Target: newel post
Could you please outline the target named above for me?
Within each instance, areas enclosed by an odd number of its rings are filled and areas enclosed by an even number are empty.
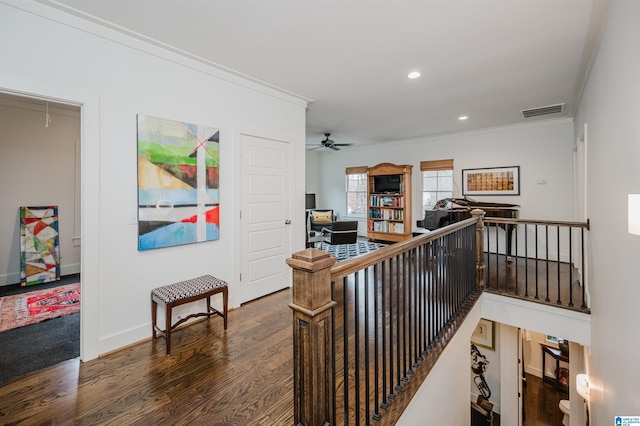
[[[471,213],[473,218],[478,219],[476,223],[476,282],[477,288],[484,288],[484,271],[485,267],[484,262],[484,220],[485,212],[480,209],[474,209]]]
[[[287,264],[292,268],[293,278],[292,301],[289,305],[293,311],[294,413],[294,425],[312,426],[335,425],[333,409],[334,376],[332,355],[332,310],[336,302],[331,300],[330,269],[337,261],[327,253],[313,248],[292,254],[292,258],[287,259]]]

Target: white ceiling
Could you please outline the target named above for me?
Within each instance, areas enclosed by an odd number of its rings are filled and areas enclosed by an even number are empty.
[[[169,45],[285,90],[313,100],[307,111],[307,143],[317,143],[329,132],[337,143],[365,144],[520,123],[533,120],[572,116],[597,42],[609,0],[250,0],[38,0],[43,3],[115,24],[125,31]],[[519,110],[566,102],[565,113],[524,120]],[[421,72],[422,78],[410,81],[405,75],[414,70]],[[468,121],[458,121],[459,115],[469,115]]]

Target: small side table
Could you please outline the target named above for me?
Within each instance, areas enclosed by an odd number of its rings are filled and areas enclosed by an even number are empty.
[[[560,360],[569,364],[569,356],[563,354],[559,349],[540,343],[542,352],[542,365],[543,381],[546,381],[554,385],[558,389],[568,392],[568,379],[566,383],[561,383],[561,377]],[[555,370],[554,377],[550,377],[546,375],[546,356],[549,355],[555,360]]]

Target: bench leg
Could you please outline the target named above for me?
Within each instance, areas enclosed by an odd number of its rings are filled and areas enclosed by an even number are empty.
[[[170,353],[171,343],[171,331],[172,325],[171,327],[172,311],[172,304],[168,303],[165,307],[165,320],[166,324],[165,329],[166,351],[167,355],[171,354]]]
[[[226,286],[223,290],[223,311],[224,329],[227,330],[228,307],[228,290]]]
[[[157,337],[156,332],[156,327],[155,329],[157,318],[157,302],[153,299],[153,295],[151,298],[151,307],[152,327],[152,337],[154,341]]]

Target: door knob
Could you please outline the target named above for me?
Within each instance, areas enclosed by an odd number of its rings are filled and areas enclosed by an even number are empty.
[[[287,225],[291,224],[291,220],[287,219],[286,221],[285,219],[285,224],[287,224]]]

